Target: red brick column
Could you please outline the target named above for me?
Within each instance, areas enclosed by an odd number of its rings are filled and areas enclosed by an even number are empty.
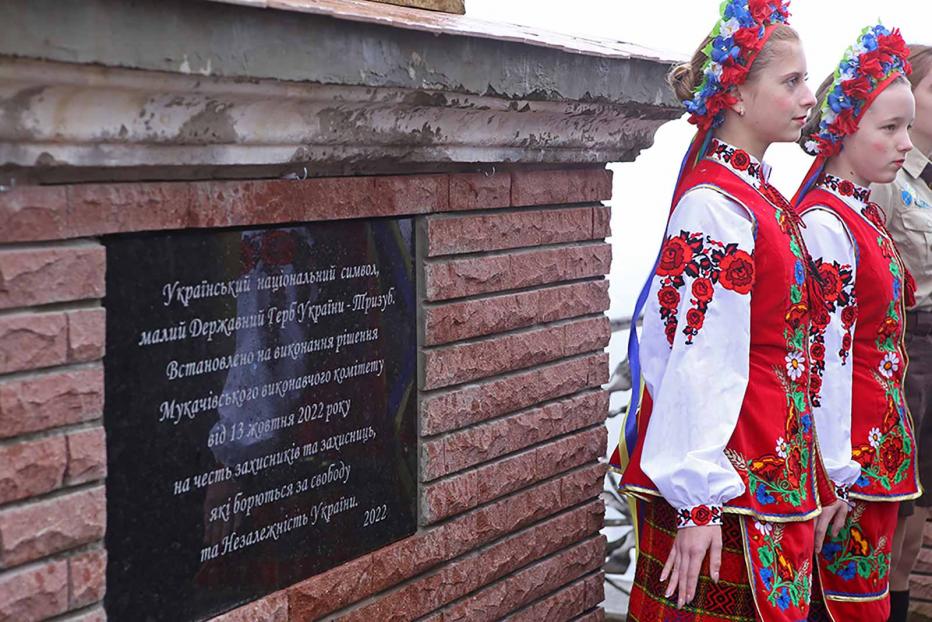
[[[37,620],[71,611],[76,621],[103,619],[105,498],[103,479],[106,461],[102,424],[104,251],[99,235],[150,230],[236,226],[389,215],[419,215],[420,316],[420,525],[417,534],[216,618],[223,621],[308,620],[330,615],[349,620],[478,620],[601,619],[603,542],[601,492],[608,398],[599,386],[607,381],[608,293],[604,276],[609,270],[608,209],[598,202],[610,198],[611,178],[608,170],[582,169],[481,175],[431,175],[279,181],[120,184],[18,189],[0,196],[0,406],[0,619]]]
[[[103,598],[106,557],[101,540],[105,530],[105,495],[103,481],[106,465],[102,420],[103,390],[104,312],[99,302],[104,290],[104,248],[92,239],[45,244],[22,244],[0,248],[0,620],[32,621],[87,607]],[[104,619],[101,609],[92,606],[80,620]]]

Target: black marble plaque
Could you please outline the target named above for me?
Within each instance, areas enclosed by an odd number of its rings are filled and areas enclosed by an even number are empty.
[[[416,300],[413,220],[404,217],[243,230],[207,231],[113,237],[107,241],[107,351],[105,361],[105,422],[108,456],[106,549],[108,553],[106,607],[110,620],[197,620],[227,610],[413,533],[416,527]]]

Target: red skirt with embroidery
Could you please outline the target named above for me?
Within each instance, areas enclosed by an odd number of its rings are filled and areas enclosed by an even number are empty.
[[[889,616],[889,577],[892,540],[897,520],[898,503],[858,501],[848,516],[844,527],[834,539],[829,533],[818,557],[818,588],[814,592],[812,608],[809,618],[811,622],[863,622],[886,621]]]
[[[662,500],[638,502],[639,547],[636,572],[629,605],[628,618],[631,622],[792,622],[807,619],[812,581],[811,562],[813,551],[813,521],[780,524],[759,522],[754,519],[728,513],[724,514],[722,529],[723,549],[719,583],[713,582],[709,575],[708,557],[703,563],[694,600],[678,610],[675,601],[663,598],[667,585],[658,579],[677,533],[675,510]]]

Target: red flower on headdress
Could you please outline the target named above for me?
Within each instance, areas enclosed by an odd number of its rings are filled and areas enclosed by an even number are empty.
[[[860,56],[859,70],[863,73],[877,79],[883,78],[884,72],[877,50],[873,51],[864,53]]]
[[[733,35],[735,42],[738,45],[743,49],[751,49],[760,43],[759,29],[755,27],[739,28]]]
[[[882,35],[877,38],[878,48],[881,52],[892,56],[896,56],[904,59],[908,57],[910,53],[909,49],[901,35],[899,29],[893,29],[889,35]]]
[[[813,134],[810,138],[818,144],[818,153],[828,158],[838,154],[841,148],[841,142],[833,142],[827,138],[817,134]]]
[[[723,84],[732,85],[740,84],[744,82],[749,72],[749,67],[738,64],[731,64],[723,66],[721,81]]]
[[[856,78],[850,79],[842,82],[841,85],[844,93],[851,99],[865,99],[870,92],[871,88],[870,81],[864,76],[857,76]]]
[[[846,136],[852,134],[857,131],[858,127],[853,108],[847,108],[838,114],[832,124],[835,135]]]
[[[770,0],[750,0],[749,7],[752,16],[759,24],[769,19],[774,9],[773,8]]]

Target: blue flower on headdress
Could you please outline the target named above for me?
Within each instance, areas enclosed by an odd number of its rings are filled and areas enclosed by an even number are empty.
[[[711,59],[717,63],[724,63],[729,57],[737,59],[740,53],[740,46],[734,45],[732,39],[725,40],[721,37],[717,37],[712,41]]]
[[[753,18],[747,5],[747,2],[731,2],[726,5],[722,14],[725,20],[736,18],[742,25],[746,25],[750,22],[753,22]]]
[[[841,86],[839,84],[828,96],[828,101],[829,105],[834,112],[839,113],[843,110],[852,107],[852,102],[844,93]]]

